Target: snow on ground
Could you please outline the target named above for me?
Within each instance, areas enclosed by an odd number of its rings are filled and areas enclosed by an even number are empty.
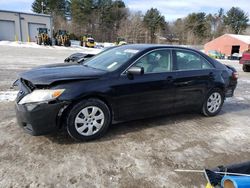
[[[17,95],[18,91],[0,91],[0,102],[3,102],[14,101]]]
[[[101,52],[102,49],[92,48],[88,48],[79,46],[79,44],[77,44],[77,41],[73,41],[72,45],[70,47],[58,46],[49,46],[39,45],[34,42],[23,42],[17,41],[19,42],[7,41],[0,41],[0,46],[10,46],[24,48],[35,48],[46,49],[63,50],[69,50],[80,51],[84,53],[96,54],[100,52]]]
[[[116,45],[114,43],[110,43],[106,42],[102,43],[97,42],[97,45],[100,45],[104,47],[111,47]]]

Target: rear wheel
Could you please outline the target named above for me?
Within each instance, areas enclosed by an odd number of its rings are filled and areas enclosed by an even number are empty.
[[[202,109],[202,112],[204,115],[209,117],[217,115],[221,110],[222,106],[224,102],[224,96],[223,92],[219,89],[213,89],[211,92],[210,91],[204,101]]]
[[[243,65],[243,71],[246,72],[250,72],[250,65]]]
[[[111,122],[111,117],[109,109],[105,103],[100,100],[96,99],[89,99],[81,102],[75,105],[71,110],[68,115],[67,122],[67,130],[70,136],[75,139],[80,141],[96,139],[104,135],[104,134],[108,128]]]

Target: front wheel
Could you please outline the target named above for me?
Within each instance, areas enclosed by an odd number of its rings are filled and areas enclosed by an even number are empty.
[[[38,45],[41,45],[42,44],[42,40],[39,36],[38,41]]]
[[[104,135],[104,134],[108,128],[111,122],[111,115],[110,111],[108,107],[105,103],[100,100],[96,99],[87,99],[75,105],[71,110],[68,115],[67,122],[67,130],[70,136],[75,139],[80,141],[96,139]]]
[[[223,92],[219,89],[215,89],[208,93],[208,94],[204,101],[202,109],[202,113],[206,116],[209,117],[217,115],[221,110],[222,106],[224,102],[224,97]]]

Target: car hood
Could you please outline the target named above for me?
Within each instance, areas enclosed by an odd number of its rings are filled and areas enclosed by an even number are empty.
[[[20,74],[19,77],[25,80],[29,81],[35,85],[49,85],[53,83],[58,81],[73,80],[94,79],[98,78],[107,72],[89,67],[79,64],[53,64],[51,65],[38,67],[26,72]]]

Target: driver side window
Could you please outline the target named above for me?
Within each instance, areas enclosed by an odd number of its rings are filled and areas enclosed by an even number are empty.
[[[171,53],[171,51],[169,50],[156,50],[158,51],[154,51],[147,54],[138,60],[134,65],[135,66],[144,68],[144,73],[146,74],[151,73],[170,72],[172,68]]]

